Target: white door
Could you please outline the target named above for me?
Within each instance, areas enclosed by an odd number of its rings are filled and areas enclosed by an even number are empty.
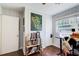
[[[19,36],[18,38],[19,34],[19,18],[17,17],[4,15],[2,17],[2,52],[1,53],[3,54],[11,52],[16,51],[19,49]]]

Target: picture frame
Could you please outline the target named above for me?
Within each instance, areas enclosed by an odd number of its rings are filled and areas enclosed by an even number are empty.
[[[37,14],[33,13],[31,13],[31,31],[41,31],[42,29],[42,15]]]

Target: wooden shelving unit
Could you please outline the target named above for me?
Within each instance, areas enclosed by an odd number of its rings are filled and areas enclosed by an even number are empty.
[[[30,55],[36,53],[36,52],[40,52],[40,48],[39,50],[40,45],[36,44],[37,45],[32,45],[26,46],[26,51],[27,49],[26,54],[26,55]],[[31,48],[31,50],[35,47],[37,47],[37,50],[33,52],[34,51],[30,51]],[[29,51],[29,52],[28,53],[28,51]]]
[[[25,48],[27,57],[28,56],[37,52],[40,52],[41,49],[41,41],[40,44],[37,42],[42,40],[41,39],[40,37],[41,36],[37,36],[36,37],[37,33],[33,33],[32,32],[31,37],[29,41],[30,42],[32,43],[30,45],[26,45]],[[40,38],[40,40],[38,40],[38,37]]]
[[[25,47],[27,48],[31,48],[32,47],[39,46],[39,44],[35,44],[37,45],[31,45]]]
[[[36,50],[38,51],[32,52],[27,53],[28,56],[37,52],[40,52],[40,50]],[[34,47],[34,46],[33,45],[33,47]]]

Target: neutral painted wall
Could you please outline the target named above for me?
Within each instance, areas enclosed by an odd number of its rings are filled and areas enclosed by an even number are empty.
[[[31,25],[30,26],[31,22],[30,24],[31,20],[30,22],[31,18],[30,19],[31,15],[30,17],[31,12],[34,13],[42,15],[42,31],[40,31],[41,36],[42,46],[43,48],[49,45],[52,45],[52,38],[51,40],[50,35],[52,32],[52,17],[46,14],[42,13],[42,11],[35,10],[30,8],[26,6],[25,9],[25,36],[28,36],[28,34],[30,38],[30,33],[34,31],[29,30],[32,28],[30,27]]]
[[[1,16],[0,18],[0,50],[1,48]]]
[[[72,8],[69,9],[57,14],[52,16],[52,18],[58,20],[59,19],[68,17],[73,16],[79,15],[79,5],[77,6],[76,6]]]
[[[53,22],[52,20],[53,25],[52,29],[54,34],[54,40],[53,44],[58,47],[60,47],[60,43],[59,39],[55,38],[56,36],[56,27],[55,23],[56,25],[56,20],[58,20],[64,18],[75,16],[79,16],[79,5],[77,6],[72,8],[62,12],[53,16],[52,17]]]
[[[0,14],[2,14],[2,7],[0,5]]]
[[[50,35],[52,34],[53,35],[52,30],[52,26],[53,26],[52,22],[52,18],[53,17],[49,16],[44,18],[47,18],[45,19],[46,21],[46,25],[45,23],[46,29],[46,43],[45,44],[46,46],[54,44],[53,43],[53,37],[51,39]]]
[[[2,7],[2,14],[5,15],[15,16],[19,17],[21,14],[20,15],[19,11],[8,8]]]
[[[23,47],[23,43],[24,31],[23,33],[24,29],[23,22],[23,17],[20,17],[19,21],[20,19],[19,24],[19,41],[20,39],[19,44],[19,49],[22,49]]]
[[[0,51],[1,53],[1,49],[2,43],[1,45],[2,41],[1,38],[2,38],[1,34],[2,30],[1,27],[2,29],[2,23],[1,25],[2,22],[1,17],[2,9],[0,5]]]

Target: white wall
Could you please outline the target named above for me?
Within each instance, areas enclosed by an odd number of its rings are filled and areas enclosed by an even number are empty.
[[[45,44],[46,46],[54,44],[53,43],[53,38],[50,38],[50,34],[54,34],[52,32],[52,25],[53,27],[52,21],[52,17],[50,16],[46,16],[45,14],[46,25],[45,23],[46,29],[46,43]]]
[[[0,5],[0,14],[2,14],[2,7]]]
[[[21,14],[18,10],[14,10],[9,8],[3,7],[2,8],[2,14],[5,15],[15,16],[19,17]]]
[[[2,38],[1,34],[2,28],[1,30],[2,26],[1,22],[2,24],[1,20],[2,22],[1,17],[2,9],[0,5],[0,51],[1,53],[1,49],[2,43],[1,45],[2,41],[1,38]]]
[[[2,23],[1,25],[2,21],[1,23],[2,19],[1,21],[1,14],[0,16],[0,50],[1,52],[1,48],[2,44],[1,45],[2,41],[1,39],[2,37],[1,33],[2,29],[1,30],[2,27]]]
[[[1,16],[0,18],[0,50],[1,48]]]
[[[23,33],[24,29],[23,22],[23,17],[20,17],[19,21],[20,19],[19,24],[19,48],[22,49],[23,47],[23,38],[24,34]]]
[[[31,17],[30,19],[31,15],[30,17],[31,12],[34,13],[42,15],[42,31],[40,31],[41,36],[42,46],[43,48],[49,45],[52,45],[52,39],[50,39],[50,35],[52,32],[52,17],[46,14],[42,13],[42,11],[34,10],[33,9],[26,6],[25,9],[25,36],[29,35],[30,38],[30,33],[33,31],[29,30],[32,28],[30,27],[31,25],[30,21],[31,23]]]

